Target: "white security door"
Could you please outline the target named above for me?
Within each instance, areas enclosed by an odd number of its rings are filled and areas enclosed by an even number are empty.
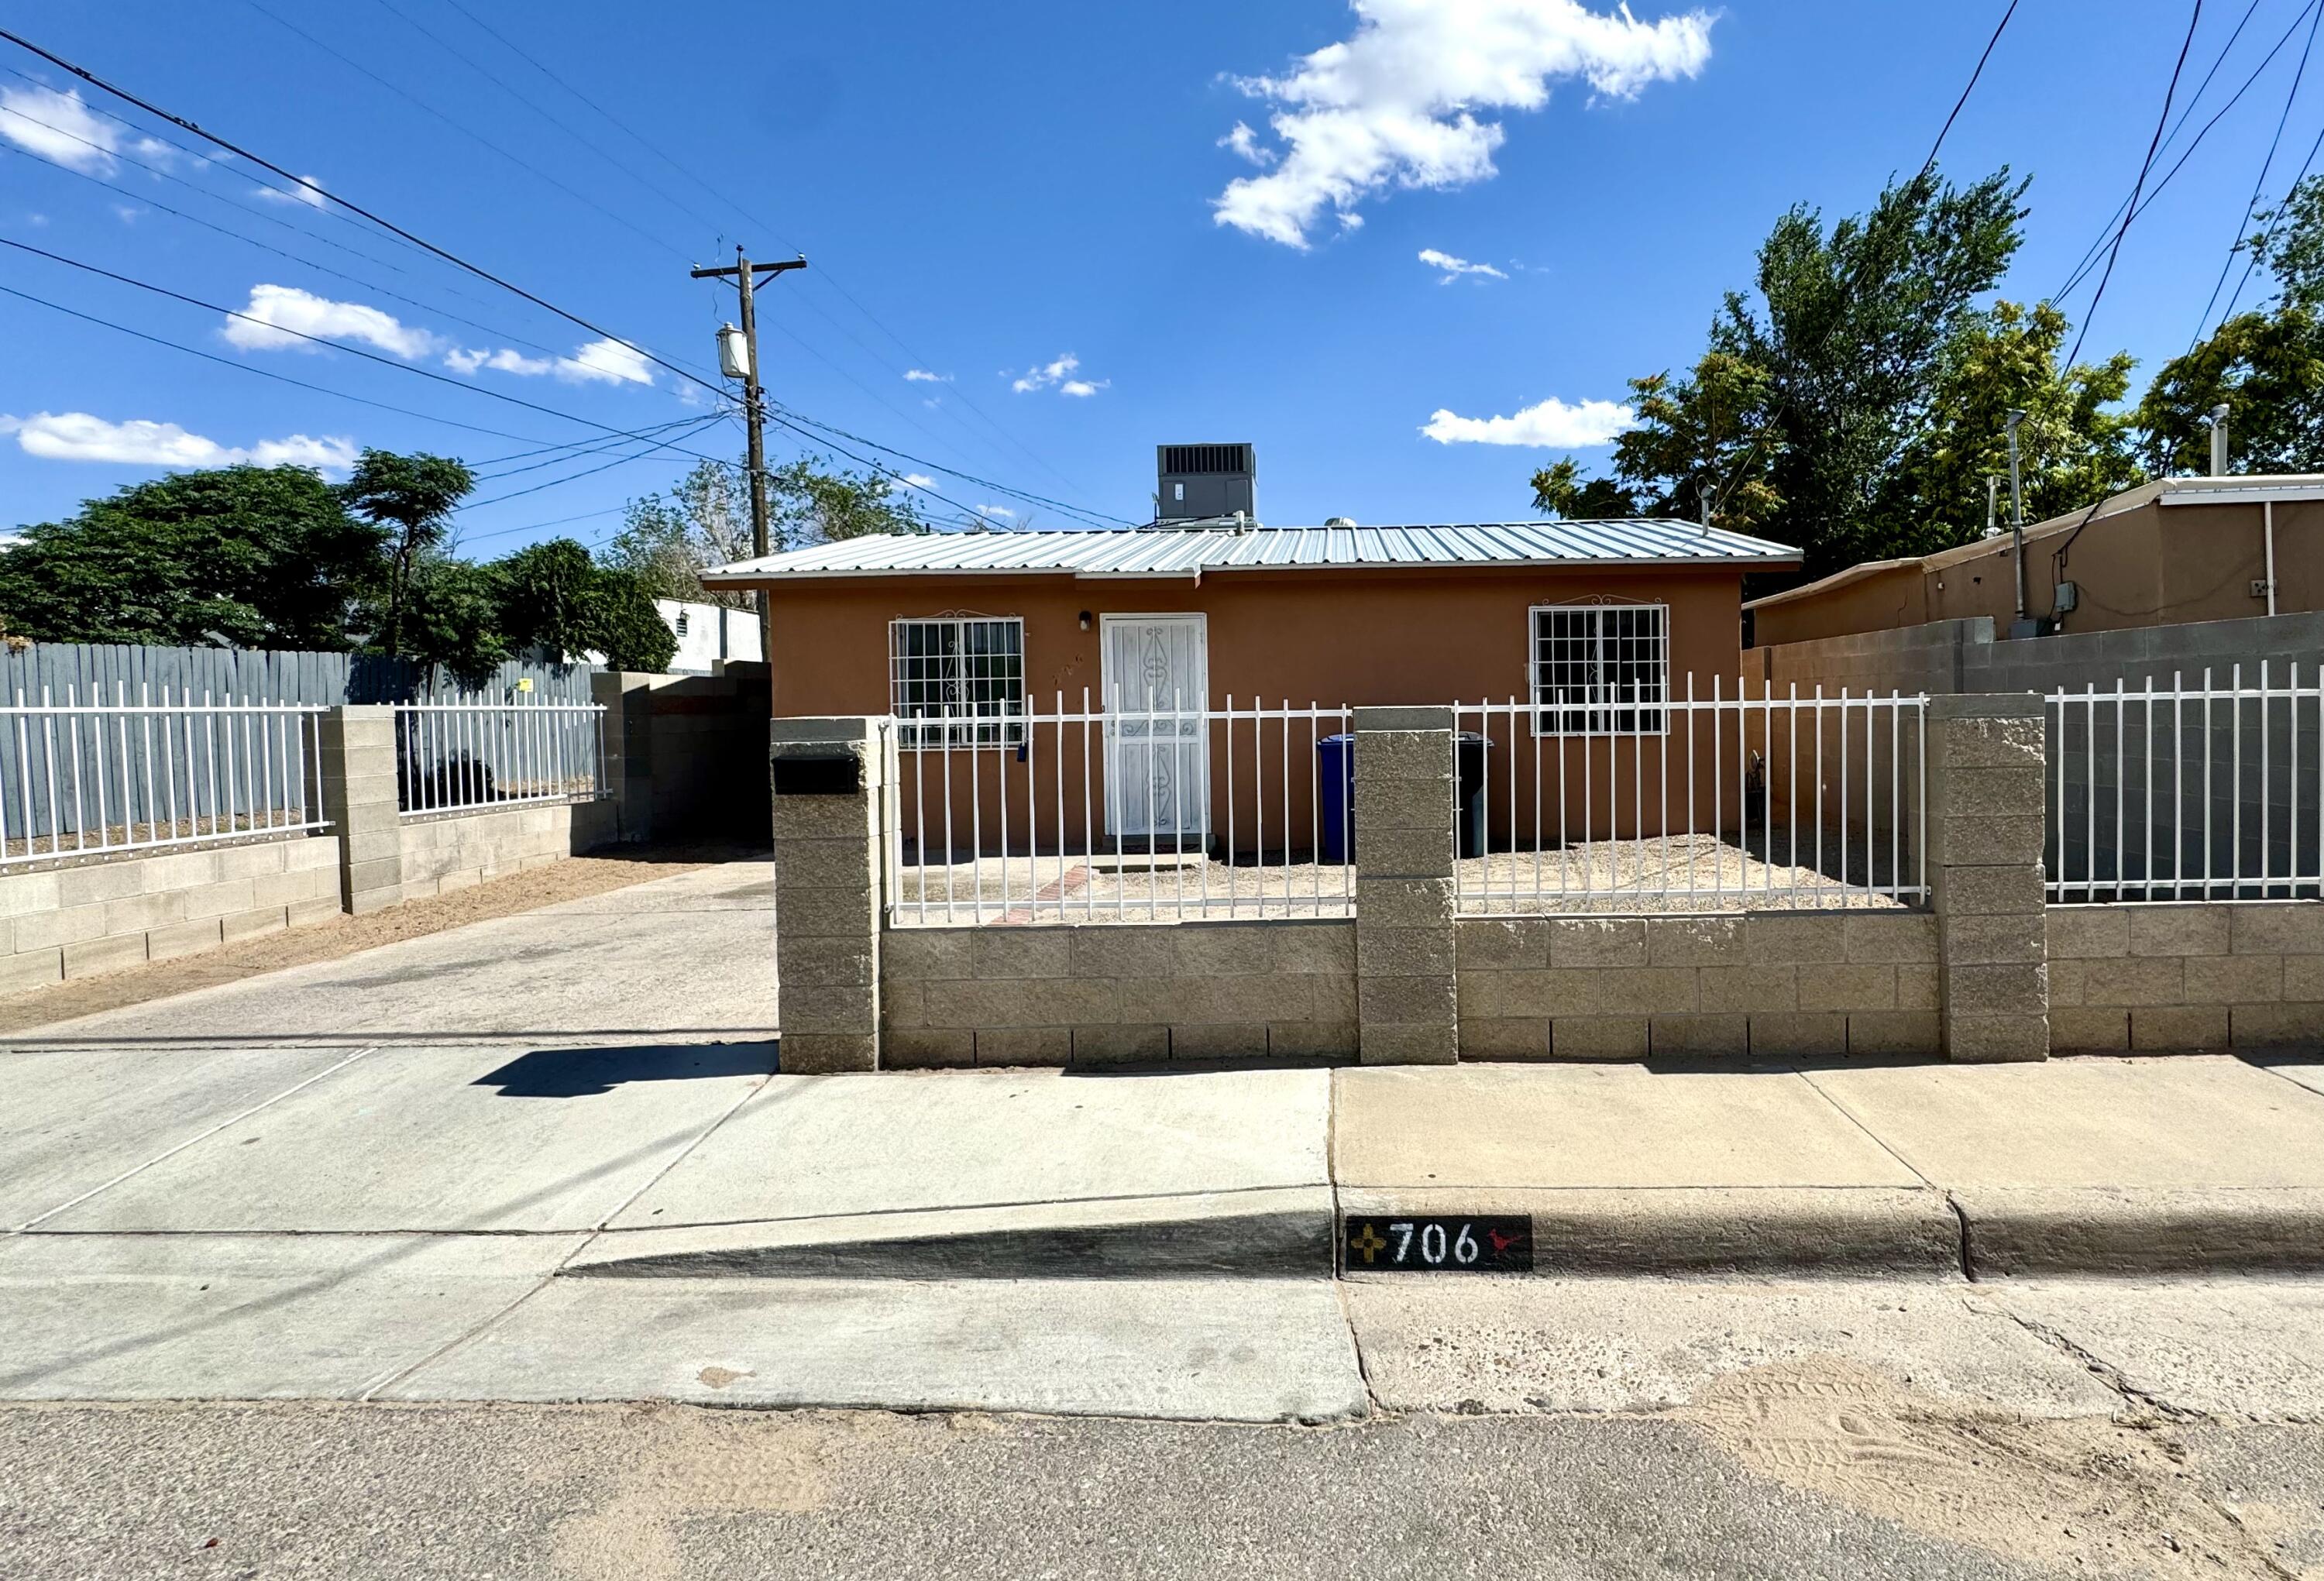
[[[1195,615],[1103,616],[1102,637],[1107,755],[1107,813],[1109,831],[1119,837],[1198,850],[1208,835],[1207,734],[1203,718],[1207,700],[1206,617]]]

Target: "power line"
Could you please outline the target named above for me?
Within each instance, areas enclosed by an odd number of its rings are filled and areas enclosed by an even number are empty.
[[[2011,0],[1981,52],[1965,85],[1935,136],[1926,158],[1906,190],[1917,190],[1934,170],[1941,150],[1955,122],[1978,86],[1985,69],[2018,6],[2019,0]],[[1753,437],[1751,445],[1711,496],[1712,504],[1727,496],[1765,448],[1771,430],[1764,423]],[[1816,345],[1819,350],[1836,327],[1840,314],[1862,281],[1868,267],[1859,260],[1859,266],[1843,285],[1836,305]],[[1793,405],[1789,394],[1777,387],[1776,399],[1786,405]],[[1711,512],[1706,510],[1706,526]]]
[[[628,230],[652,245],[675,253],[678,251],[664,240],[569,186],[443,112],[254,0],[243,0],[253,10],[475,142]]]
[[[305,188],[446,262],[518,296],[603,338],[626,346],[664,369],[719,396],[724,393],[719,387],[634,342],[630,341],[449,251],[432,244],[371,210],[290,171],[244,147],[131,93],[69,60],[5,28],[0,28],[0,39],[23,48],[106,93]]]
[[[2170,167],[2137,203],[2133,220],[2152,207],[2199,149],[2206,137],[2253,87],[2300,27],[2301,21],[2318,8],[2318,0],[2308,0],[2291,23],[2226,103],[2209,117]],[[2107,237],[2125,210],[2119,205],[2064,286],[2050,299],[2061,302],[2088,276],[2107,244]],[[2183,113],[2178,124],[2183,126],[2188,116]],[[2172,140],[2166,136],[2164,147]]]
[[[776,402],[770,402],[770,407],[807,426],[953,476],[969,483],[1066,514],[1098,528],[1110,522],[1122,526],[1139,525],[1123,519],[1088,511],[1056,500],[1026,492],[973,474],[953,469],[816,419]]]
[[[2200,16],[2203,0],[2194,0],[2188,32],[2179,52],[2149,148],[2132,191],[2131,203],[2117,231],[2090,305],[2079,326],[2074,343],[2063,364],[2067,369],[2074,366],[2090,323],[2105,294],[2126,233],[2137,215],[2139,197],[2159,146],[2181,74]]]
[[[648,440],[645,448],[586,469],[504,493],[463,503],[461,510],[479,509],[541,492],[587,477],[634,461],[656,455],[667,446],[660,442]],[[702,429],[720,420],[718,413],[697,420],[684,437],[689,438],[696,437]]]
[[[476,14],[461,0],[444,0],[447,5],[511,52],[692,183],[781,244],[776,228],[745,207],[730,194],[710,185],[692,170]],[[825,267],[818,271],[821,279],[902,353],[913,366],[926,366],[927,362],[852,293]],[[1046,472],[1074,490],[1083,489],[975,404],[964,392],[954,391],[959,400],[993,431]],[[809,297],[804,303],[869,355],[875,355]],[[967,424],[946,405],[944,409],[966,429]]]
[[[2243,227],[2255,210],[2302,82],[2319,23],[2324,23],[2324,5],[2314,8],[2309,32],[2270,143],[2250,196],[2238,218],[2236,231],[2188,348],[2190,353],[2200,342],[2243,242]]]
[[[124,89],[72,61],[5,28],[0,28],[0,39],[17,45],[103,92],[244,159],[360,216],[394,235],[474,275],[518,296],[601,337],[629,347],[656,365],[724,399],[725,390],[633,341],[628,340],[567,309],[384,218],[374,211],[293,172],[236,142]],[[476,385],[465,384],[422,369],[364,352],[359,348],[340,346],[355,354],[506,400],[569,420],[587,422],[610,433],[619,430]],[[185,297],[54,254],[42,254],[62,262],[213,310],[241,317],[249,316]],[[929,489],[921,491],[975,517],[977,512]],[[30,252],[42,252],[17,243],[6,243]],[[338,345],[311,336],[301,336],[319,344]],[[258,9],[254,0],[245,0]]]
[[[260,326],[271,333],[285,335],[455,388],[616,435],[631,432],[478,384],[466,381],[387,356],[269,322],[236,309],[204,300],[2,235],[0,244],[191,306]],[[689,451],[681,451],[705,460],[717,459]]]
[[[15,149],[0,149],[0,152],[39,163],[271,254],[361,287],[374,293],[555,358],[565,354],[507,330],[483,324],[446,308],[404,294],[359,276],[353,275],[178,208],[106,179]],[[220,201],[227,200],[132,159],[128,162],[185,186],[198,194]]]
[[[512,468],[507,472],[492,475],[477,471],[475,475],[487,481],[517,474],[576,455],[599,453],[629,438],[642,438],[679,427],[702,425],[706,420],[715,420],[720,414],[713,414],[710,419],[692,416],[637,430],[618,439],[604,439],[594,436],[573,441],[470,463],[471,470],[546,455],[551,459],[526,467]]]
[[[234,359],[224,357],[57,303],[12,287],[0,284],[0,292],[69,317],[212,363],[318,393],[383,410],[503,439],[527,442],[527,437],[453,419],[337,391]]]

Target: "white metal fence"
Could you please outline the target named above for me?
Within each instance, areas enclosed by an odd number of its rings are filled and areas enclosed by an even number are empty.
[[[1059,693],[1048,712],[1007,705],[930,711],[895,722],[899,770],[888,904],[897,923],[1146,921],[1194,917],[1346,915],[1353,905],[1345,768],[1333,779],[1323,760],[1333,737],[1346,735],[1350,714],[1342,708],[1226,701],[1219,709],[1173,700],[1148,707],[1093,708],[1086,691],[1076,712]]]
[[[321,706],[224,702],[161,688],[159,702],[143,687],[132,703],[126,685],[115,685],[109,701],[69,686],[61,703],[45,687],[31,702],[22,691],[0,709],[0,871],[39,863],[322,828],[318,737]]]
[[[2324,667],[2261,663],[2170,677],[2048,694],[2050,739],[2046,864],[2050,898],[2061,902],[2310,897],[2324,892],[2324,797],[2318,770],[2324,758]]]
[[[399,703],[394,706],[400,809],[405,817],[496,805],[594,799],[604,792],[604,705],[546,702],[472,703]]]
[[[1456,901],[1462,913],[1617,912],[1901,906],[1925,901],[1924,696],[1744,689],[1714,678],[1709,698],[1696,695],[1691,676],[1683,697],[1610,689],[1577,711],[1569,701],[1457,703]]]

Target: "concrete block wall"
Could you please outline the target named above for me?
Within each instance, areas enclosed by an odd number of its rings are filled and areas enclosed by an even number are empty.
[[[8,950],[0,959],[0,991],[19,989],[218,947],[224,943],[340,914],[339,843],[334,837],[301,835],[277,840],[87,863],[0,876],[0,925],[5,925]]]
[[[1935,918],[1923,912],[1771,913],[1702,916],[1463,918],[1457,924],[1460,1053],[1463,1059],[1631,1060],[1672,1056],[1794,1057],[1888,1054],[1935,1056],[1940,1051]]]
[[[1458,1058],[1452,829],[1453,719],[1450,707],[1366,707],[1353,710],[1357,990],[1360,1054],[1365,1063],[1450,1063]]]
[[[2203,902],[2052,907],[2047,916],[2052,1039],[2059,1052],[2174,1052],[2307,1045],[2324,1043],[2324,901]]]
[[[399,822],[399,883],[396,898],[407,901],[456,891],[492,878],[538,867],[566,858],[609,838],[601,826],[592,839],[592,825],[602,822],[607,804],[562,804],[444,814]]]
[[[1096,1064],[1300,1057],[1354,1058],[1358,1051],[1357,924],[1343,920],[1272,920],[1024,927],[911,928],[888,932],[881,940],[880,1019],[883,1065],[893,1067]]]
[[[770,739],[771,815],[776,860],[776,949],[782,1067],[788,1073],[881,1069],[884,947],[882,852],[890,828],[894,742],[885,720],[859,718],[775,720]]]

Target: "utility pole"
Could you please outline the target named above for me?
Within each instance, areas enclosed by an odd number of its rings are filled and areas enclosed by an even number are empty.
[[[752,516],[753,557],[765,557],[770,552],[770,517],[763,442],[764,407],[756,332],[754,290],[756,276],[806,269],[807,262],[803,253],[791,262],[753,262],[738,244],[735,266],[692,269],[691,278],[733,278],[739,291],[741,325],[738,336],[732,326],[723,326],[718,336],[723,373],[742,380],[747,436],[747,471]],[[762,659],[771,664],[772,652],[770,614],[761,597],[754,592],[753,605],[760,620]]]

